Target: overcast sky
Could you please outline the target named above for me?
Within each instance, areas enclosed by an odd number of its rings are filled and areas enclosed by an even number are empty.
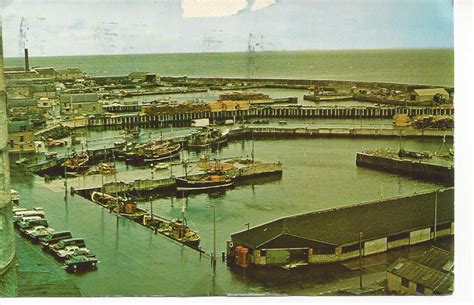
[[[453,47],[453,12],[451,0],[133,0],[12,0],[3,12],[4,52],[6,56],[21,56],[23,47],[28,47],[32,56],[145,53],[247,51],[249,44],[257,50],[351,49],[376,48],[426,48]]]

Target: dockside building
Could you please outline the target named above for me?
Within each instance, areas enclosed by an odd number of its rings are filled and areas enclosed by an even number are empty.
[[[454,188],[448,188],[440,191],[423,193],[317,211],[278,219],[255,227],[232,234],[227,246],[227,257],[229,263],[243,267],[256,266],[281,266],[295,264],[316,264],[337,262],[359,256],[359,250],[365,256],[386,251],[395,248],[416,244],[439,237],[454,234]]]

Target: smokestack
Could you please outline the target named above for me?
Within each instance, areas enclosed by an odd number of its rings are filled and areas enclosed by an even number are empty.
[[[25,66],[25,70],[27,73],[30,69],[29,68],[29,61],[28,50],[26,47],[24,50],[24,56]]]

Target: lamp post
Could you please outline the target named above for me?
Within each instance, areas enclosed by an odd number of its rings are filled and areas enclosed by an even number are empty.
[[[212,257],[213,271],[215,277],[216,269],[216,210],[215,205],[212,205],[213,211],[213,253]]]
[[[363,286],[362,281],[362,234],[363,236],[362,232],[359,232],[359,286],[361,290]]]

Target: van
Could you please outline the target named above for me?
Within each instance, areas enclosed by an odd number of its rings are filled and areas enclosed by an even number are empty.
[[[46,247],[50,244],[55,244],[64,239],[70,239],[73,237],[72,236],[71,232],[67,231],[62,231],[58,232],[55,232],[51,233],[44,237],[40,238],[40,241],[43,246]]]
[[[31,228],[35,226],[42,226],[47,227],[49,226],[47,220],[45,219],[39,218],[41,219],[29,219],[19,224],[19,230],[22,231]]]
[[[25,217],[20,217],[18,221],[14,224],[18,227],[22,227],[25,226],[28,222],[32,220],[35,220],[44,219],[40,216],[23,216]]]
[[[44,218],[45,214],[43,210],[38,208],[36,208],[32,210],[28,210],[18,211],[14,212],[13,216],[13,220],[14,222],[18,222],[22,217],[37,216]]]

